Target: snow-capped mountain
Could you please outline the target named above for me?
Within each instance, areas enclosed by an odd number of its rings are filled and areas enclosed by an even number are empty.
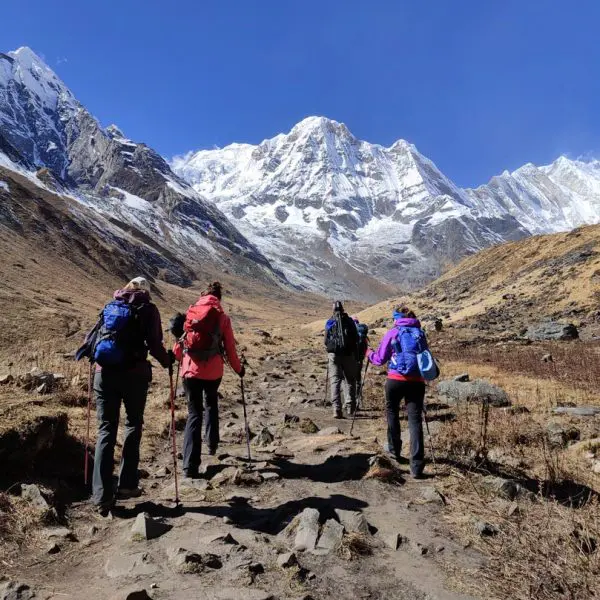
[[[24,47],[7,54],[0,54],[0,164],[26,174],[37,183],[69,195],[81,204],[98,212],[124,232],[139,231],[138,238],[148,245],[158,244],[165,255],[171,252],[190,264],[201,265],[205,260],[220,263],[236,268],[246,261],[266,271],[272,271],[268,261],[229,221],[213,203],[205,200],[189,185],[172,172],[166,161],[147,145],[131,141],[114,125],[103,129],[52,70],[29,48]]]
[[[354,269],[395,285],[417,285],[433,278],[447,264],[491,245],[537,233],[569,229],[580,224],[600,221],[600,169],[598,163],[581,163],[562,158],[548,167],[538,168],[528,165],[511,174],[506,173],[475,190],[461,190],[411,144],[401,139],[388,148],[356,139],[344,124],[321,117],[308,117],[286,134],[281,134],[258,145],[234,144],[218,150],[200,151],[172,159],[173,170],[205,197],[213,200],[266,256],[277,262],[290,280],[315,289],[329,290],[342,279],[342,269]]]

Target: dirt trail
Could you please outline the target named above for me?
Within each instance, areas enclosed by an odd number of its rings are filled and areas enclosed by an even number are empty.
[[[141,466],[150,475],[142,481],[146,494],[138,500],[120,504],[108,520],[95,515],[87,504],[74,505],[67,516],[78,541],[65,541],[57,555],[48,555],[44,549],[6,574],[32,586],[39,599],[108,599],[128,588],[145,589],[154,600],[223,599],[369,598],[376,599],[461,599],[472,598],[452,590],[447,575],[459,569],[475,569],[482,558],[442,534],[442,499],[435,491],[435,478],[417,482],[409,478],[407,465],[387,477],[371,477],[374,458],[381,455],[384,427],[380,410],[374,407],[383,377],[374,371],[369,377],[364,409],[356,420],[353,437],[349,437],[350,420],[333,420],[330,408],[323,406],[325,361],[320,347],[295,350],[266,346],[265,360],[250,360],[247,399],[252,432],[260,434],[265,426],[274,436],[274,441],[252,442],[252,463],[246,463],[242,411],[235,382],[230,374],[221,405],[221,444],[218,457],[203,456],[205,479],[181,485],[182,508],[173,508],[173,476],[160,471],[171,463],[165,439],[157,442],[155,455],[145,452]],[[286,536],[288,524],[307,507],[318,509],[321,526],[329,519],[339,520],[338,510],[355,511],[365,516],[370,530],[359,537],[346,534],[341,550],[328,553],[295,552],[297,565],[280,567],[282,553],[293,551],[295,531]],[[161,519],[170,529],[155,540],[132,541],[131,528],[136,516],[142,512]],[[201,563],[183,563],[196,573],[183,573],[171,555],[180,548],[202,556]],[[364,551],[350,542],[359,539],[369,546]],[[307,418],[321,430],[317,433],[307,433],[312,427]],[[163,387],[151,393],[165,394]]]

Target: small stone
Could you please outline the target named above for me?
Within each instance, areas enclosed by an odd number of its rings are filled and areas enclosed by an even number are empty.
[[[226,516],[223,516],[222,520],[224,524],[232,524],[233,522],[231,518]]]
[[[312,420],[308,418],[304,418],[301,422],[299,427],[302,432],[306,434],[314,434],[318,432],[319,428]]]
[[[10,374],[7,374],[0,376],[0,385],[5,385],[10,384],[14,382],[14,377]]]
[[[207,545],[216,543],[220,543],[230,545],[239,545],[239,542],[229,533],[224,534],[220,533],[208,537],[203,540]]]
[[[202,555],[179,547],[171,548],[167,551],[169,562],[176,571],[183,573],[201,573],[205,568],[218,569],[222,568],[222,563],[219,557],[213,554],[207,553]]]
[[[321,436],[342,435],[343,435],[343,432],[337,427],[333,426],[333,427],[324,428],[317,433],[317,435]]]
[[[134,523],[131,529],[131,538],[135,541],[156,539],[171,529],[170,525],[166,524],[161,520],[150,516],[149,514],[144,512],[138,514]]]
[[[410,545],[410,549],[412,553],[417,555],[418,556],[424,556],[428,554],[429,552],[429,548],[425,545],[419,542],[411,542]]]
[[[600,474],[600,460],[595,460],[592,464],[592,472],[596,474]]]
[[[263,480],[266,481],[271,481],[280,479],[280,475],[278,473],[274,472],[263,472],[261,475]]]
[[[552,354],[545,354],[544,356],[543,354],[541,361],[545,363],[552,362],[553,362],[553,358]]]
[[[298,416],[291,414],[284,414],[284,418],[283,420],[284,424],[289,425],[296,424],[300,422],[300,418]]]
[[[267,446],[274,442],[274,436],[271,432],[267,427],[263,427],[261,431],[258,434],[253,441],[253,444],[259,446]]]
[[[52,543],[48,548],[47,553],[51,555],[59,553],[61,551],[61,547],[56,543]]]
[[[278,566],[282,568],[289,568],[294,566],[298,563],[296,555],[292,552],[287,552],[289,553],[284,553],[278,556],[277,561]]]
[[[34,484],[21,484],[21,497],[28,501],[32,504],[37,508],[41,510],[46,510],[50,508],[49,504],[43,496],[38,486]]]
[[[76,542],[77,539],[72,530],[62,527],[58,527],[54,528],[43,529],[42,533],[47,540],[51,541],[56,540]]]
[[[553,409],[553,414],[564,414],[576,416],[587,417],[598,415],[600,415],[600,407],[596,406],[573,406],[561,406]]]
[[[507,513],[509,517],[511,517],[515,515],[517,515],[521,512],[518,503],[514,502],[512,502],[509,507]]]
[[[162,478],[166,477],[171,474],[171,470],[166,466],[162,466],[154,473],[154,477],[158,478]]]
[[[421,496],[422,501],[426,503],[445,505],[447,502],[445,496],[434,487],[430,486],[422,489]]]
[[[385,533],[381,536],[386,545],[395,551],[405,542],[405,538],[400,534],[396,532],[390,533]]]
[[[453,380],[459,382],[469,382],[470,380],[469,374],[465,372],[466,373],[463,373],[454,377]]]
[[[489,537],[497,535],[498,529],[493,525],[485,521],[477,520],[474,524],[474,529],[477,534],[482,537]]]
[[[88,534],[90,537],[94,537],[99,531],[99,529],[97,526],[93,525],[88,529]]]

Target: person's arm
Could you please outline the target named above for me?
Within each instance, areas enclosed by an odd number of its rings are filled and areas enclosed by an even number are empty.
[[[226,356],[229,363],[235,372],[239,375],[242,371],[242,365],[239,357],[237,353],[236,345],[230,319],[227,315],[223,314],[221,322],[221,326]]]
[[[373,364],[377,366],[381,366],[387,363],[393,355],[393,351],[392,343],[397,331],[393,329],[387,332],[377,350],[378,351],[368,350],[366,357]]]
[[[163,343],[163,335],[160,314],[157,307],[153,304],[149,304],[147,310],[146,341],[150,353],[164,368],[168,368],[172,364],[169,355]]]

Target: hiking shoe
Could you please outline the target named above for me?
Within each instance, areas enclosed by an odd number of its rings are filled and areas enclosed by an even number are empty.
[[[344,418],[343,414],[341,410],[336,410],[335,412],[334,410],[333,417],[336,419],[342,419]]]
[[[349,418],[353,417],[356,411],[356,407],[350,406],[346,408],[346,413]]]
[[[103,502],[99,504],[95,504],[94,507],[95,512],[102,517],[108,517],[114,505],[114,501],[106,501],[108,502]]]
[[[217,448],[210,448],[208,449],[208,453],[211,457],[212,456],[216,455],[217,451]]]
[[[411,477],[416,480],[422,480],[426,478],[423,472],[412,472],[411,470]]]
[[[185,479],[189,479],[191,480],[198,479],[202,478],[198,470],[184,470],[183,474]]]
[[[143,491],[139,486],[134,488],[119,488],[117,492],[117,498],[122,499],[138,498],[142,495]]]

